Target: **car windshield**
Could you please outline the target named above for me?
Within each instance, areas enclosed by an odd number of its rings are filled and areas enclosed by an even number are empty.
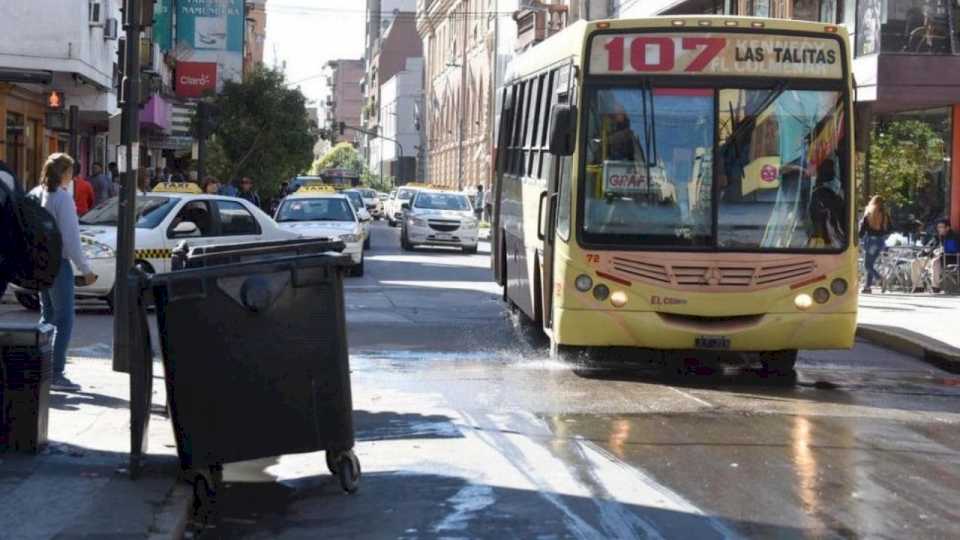
[[[359,192],[355,191],[344,191],[343,193],[348,197],[355,208],[359,209],[364,208],[364,204],[361,196]]]
[[[359,190],[363,198],[377,198],[377,192],[371,189],[361,189],[363,190]]]
[[[174,198],[153,196],[137,197],[136,204],[137,228],[148,229],[154,228],[160,224],[180,199]],[[118,226],[118,198],[114,197],[105,201],[82,216],[79,221],[82,225]]]
[[[398,199],[407,200],[411,199],[416,192],[416,190],[410,189],[399,189],[396,196]]]
[[[332,221],[355,221],[354,214],[347,200],[338,198],[318,198],[314,199],[286,199],[277,212],[276,222]]]
[[[466,196],[461,194],[428,192],[422,190],[416,197],[413,202],[413,207],[420,209],[450,210],[459,211],[470,210],[471,206]]]
[[[582,201],[582,232],[587,243],[621,245],[735,249],[818,249],[842,247],[847,244],[846,205],[850,185],[841,158],[845,135],[844,102],[841,92],[788,90],[783,85],[770,89],[701,89],[649,87],[603,87],[592,90],[587,97],[585,180]]]

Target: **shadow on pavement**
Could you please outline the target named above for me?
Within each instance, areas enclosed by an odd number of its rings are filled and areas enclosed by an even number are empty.
[[[355,431],[355,440],[360,441],[379,441],[409,439],[437,439],[462,438],[463,436],[450,417],[443,415],[424,415],[412,413],[401,414],[393,412],[372,412],[361,410],[354,410],[353,415]]]
[[[312,476],[276,483],[229,483],[224,486],[205,529],[196,524],[200,538],[238,538],[254,534],[276,538],[559,538],[646,538],[654,531],[664,538],[726,538],[731,527],[753,538],[799,538],[807,536],[802,529],[753,521],[727,521],[699,514],[641,505],[621,504],[602,497],[593,498],[472,483],[458,477],[397,471],[364,474],[359,492],[351,496],[342,493],[335,478],[328,476]]]

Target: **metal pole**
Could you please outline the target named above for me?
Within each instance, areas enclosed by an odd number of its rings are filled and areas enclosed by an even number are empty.
[[[460,109],[460,118],[458,152],[458,174],[457,183],[459,192],[464,190],[464,143],[466,123],[465,105],[466,107],[467,61],[468,14],[467,9],[467,2],[462,2],[463,10],[462,14],[463,20],[462,56],[461,65]]]
[[[197,105],[198,124],[197,143],[197,181],[202,185],[205,174],[205,165],[207,145],[206,144],[208,135],[207,131],[209,119],[208,116],[209,112],[206,103],[201,101]]]
[[[80,161],[79,117],[79,108],[75,105],[69,106],[69,121],[70,125],[69,130],[69,145],[71,158],[72,156],[78,164]]]
[[[494,23],[493,54],[491,75],[491,79],[488,89],[490,96],[488,103],[488,124],[485,131],[491,138],[490,141],[489,155],[492,162],[493,151],[493,147],[496,143],[497,126],[495,126],[496,116],[496,107],[498,92],[499,50],[499,0],[496,0],[494,6]],[[493,183],[492,179],[494,167],[491,162],[491,174],[487,176],[491,179],[488,191],[492,190]]]
[[[116,256],[116,277],[114,291],[114,346],[113,371],[129,372],[132,347],[131,324],[133,303],[127,292],[127,280],[133,265],[134,237],[134,227],[139,149],[140,53],[139,47],[140,37],[141,0],[126,0],[125,26],[126,36],[126,62],[122,101],[122,122],[121,143],[126,153],[119,203],[118,228],[118,244]]]

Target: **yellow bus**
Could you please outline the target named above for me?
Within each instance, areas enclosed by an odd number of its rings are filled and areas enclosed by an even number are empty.
[[[566,348],[623,347],[650,350],[667,359],[691,356],[690,351],[750,353],[771,373],[793,374],[798,349],[850,348],[854,341],[857,308],[851,60],[846,30],[837,26],[786,20],[704,16],[578,22],[517,57],[508,68],[505,85],[499,89],[492,262],[506,301],[545,329],[554,355]]]

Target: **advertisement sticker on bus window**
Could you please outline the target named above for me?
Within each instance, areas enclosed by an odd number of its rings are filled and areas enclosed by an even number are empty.
[[[633,75],[640,74],[750,76],[831,79],[843,79],[842,49],[837,39],[816,37],[711,33],[625,34],[600,34],[593,37],[589,62],[589,73],[593,75]]]
[[[605,195],[618,195],[639,197],[654,202],[664,202],[670,200],[676,201],[676,190],[674,185],[667,180],[666,173],[662,166],[645,166],[642,162],[628,161],[603,161],[603,187]]]

